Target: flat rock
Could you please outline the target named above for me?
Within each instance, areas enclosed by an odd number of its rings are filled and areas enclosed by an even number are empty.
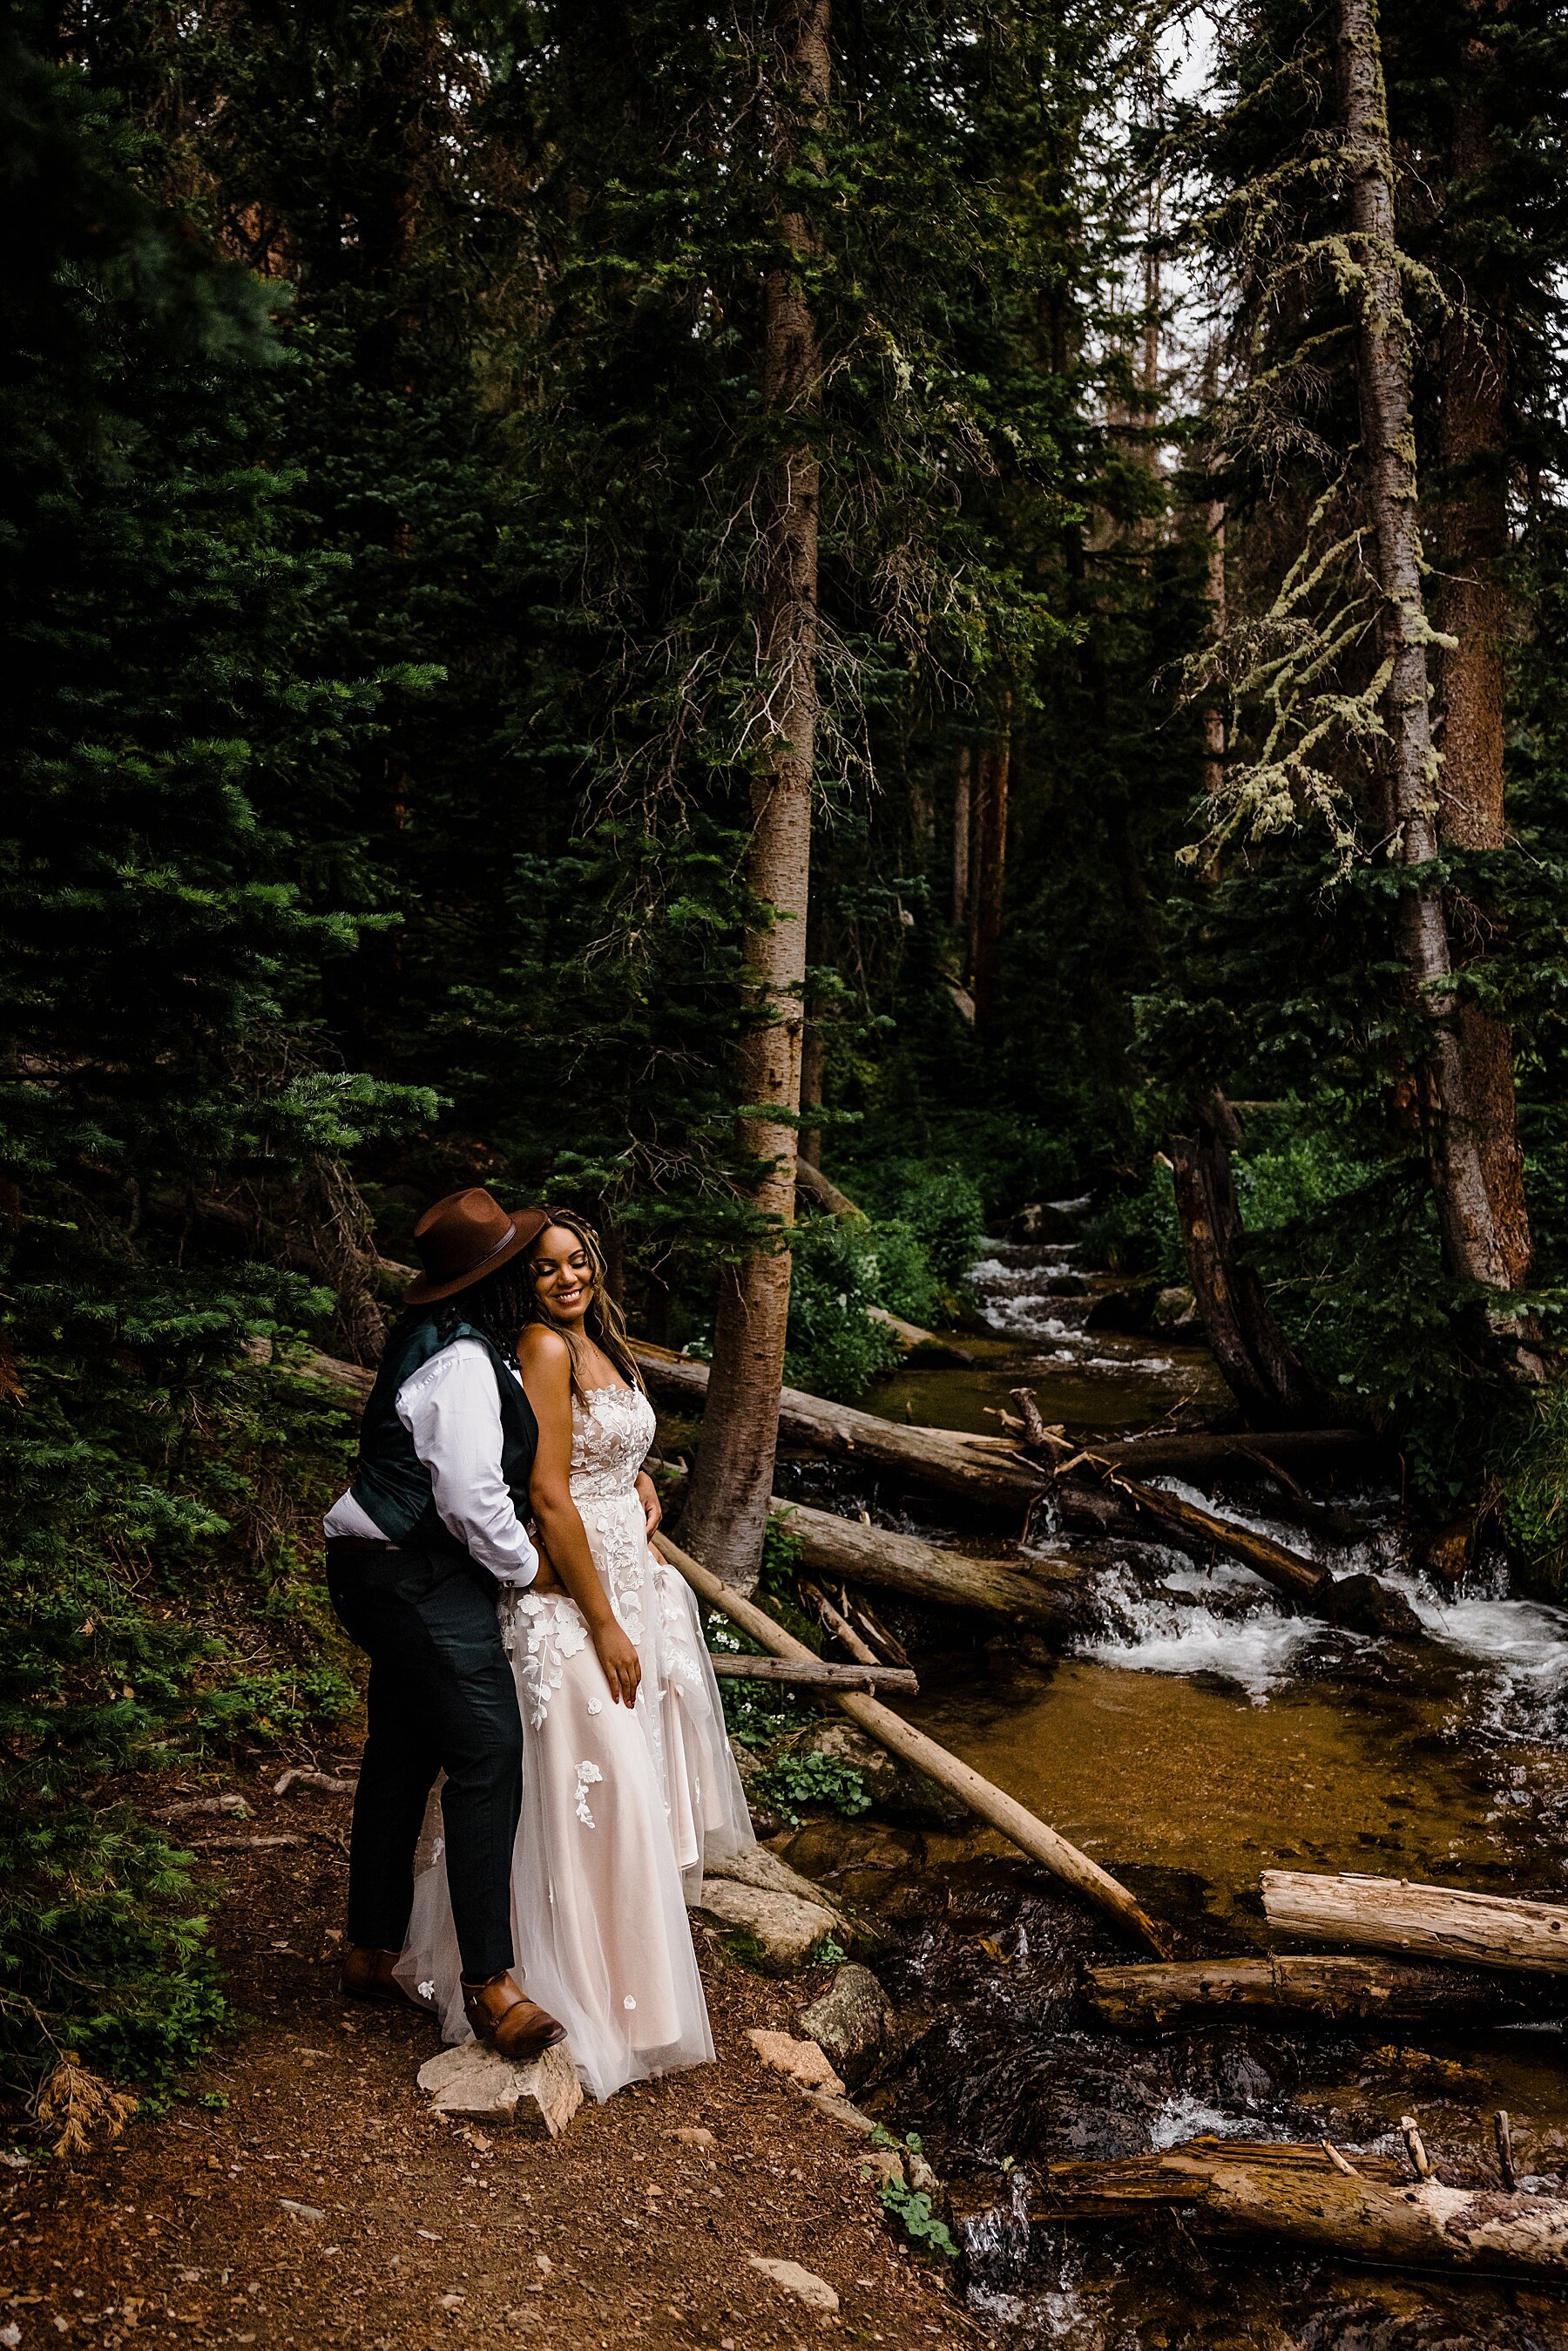
[[[794,1896],[842,1915],[840,1907],[827,1890],[793,1868],[765,1846],[756,1845],[730,1860],[719,1862],[706,1870],[706,1879],[717,1879]]]
[[[785,1893],[722,1878],[707,1881],[695,1909],[720,1928],[749,1938],[758,1964],[766,1973],[792,1973],[806,1964],[815,1948],[839,1926],[837,1915],[819,1903]]]
[[[803,2030],[823,2049],[845,2081],[854,2085],[864,2079],[885,2053],[890,2017],[886,1999],[877,1979],[864,1967],[852,1962],[838,1969],[827,1993],[806,2011],[802,2019]]]
[[[794,2039],[787,2033],[764,2028],[750,2028],[746,2035],[766,2066],[785,2075],[803,2089],[842,2098],[846,2087],[819,2047],[814,2041]]]
[[[747,2258],[752,2266],[810,2307],[822,2311],[836,2313],[839,2307],[839,2296],[826,2281],[794,2262],[749,2254]]]
[[[529,2064],[516,2064],[472,2039],[431,2058],[420,2069],[418,2084],[431,2098],[435,2112],[450,2117],[516,2127],[537,2137],[555,2137],[565,2131],[582,2103],[583,2093],[568,2044],[562,2042]]]

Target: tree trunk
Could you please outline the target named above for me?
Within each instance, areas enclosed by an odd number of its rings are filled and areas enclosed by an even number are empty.
[[[1314,1954],[1090,1968],[1086,1980],[1088,2001],[1102,2022],[1125,2031],[1158,2031],[1173,2023],[1218,2021],[1240,2011],[1239,2022],[1262,2016],[1315,2022],[1324,2024],[1415,2022],[1447,2024],[1473,2020],[1487,2025],[1531,2020],[1562,2011],[1562,1989],[1544,1979],[1539,1983],[1519,1972],[1511,1980],[1488,1971],[1394,1959]]]
[[[1231,1169],[1225,1128],[1235,1130],[1234,1117],[1219,1096],[1197,1114],[1193,1135],[1170,1137],[1168,1147],[1178,1210],[1195,1300],[1211,1353],[1251,1425],[1320,1426],[1332,1422],[1336,1409],[1295,1353],[1276,1323],[1257,1273],[1245,1259],[1246,1239]]]
[[[977,1027],[982,1030],[995,1024],[1003,918],[1010,789],[1011,741],[1005,730],[982,749],[980,759],[977,817],[977,868],[972,894],[971,962]]]
[[[1543,2196],[1449,2187],[1433,2179],[1408,2181],[1390,2158],[1362,2155],[1336,2158],[1325,2146],[1253,2144],[1207,2137],[1158,2154],[1104,2163],[1064,2162],[1046,2166],[1035,2214],[1044,2220],[1131,2218],[1160,2207],[1190,2209],[1203,2226],[1253,2235],[1276,2236],[1339,2257],[1397,2266],[1560,2275],[1568,2270],[1568,2201]]]
[[[1210,499],[1202,509],[1206,541],[1206,581],[1211,636],[1217,640],[1223,635],[1226,623],[1225,548],[1225,505],[1221,499]],[[1201,714],[1203,736],[1201,782],[1205,801],[1217,806],[1224,789],[1226,742],[1224,709],[1217,698],[1205,703]]]
[[[821,1132],[817,1124],[805,1123],[810,1113],[819,1111],[823,1102],[824,1042],[820,1021],[807,1018],[803,1029],[800,1103],[802,1123],[798,1131],[798,1157],[801,1164],[815,1169],[820,1168]]]
[[[790,425],[767,489],[764,615],[765,721],[771,744],[753,785],[753,835],[746,866],[749,892],[767,912],[746,942],[751,1022],[741,1057],[740,1146],[755,1168],[751,1197],[769,1229],[721,1279],[710,1394],[712,1401],[686,1509],[688,1534],[723,1578],[749,1589],[758,1575],[773,1479],[791,1280],[787,1236],[794,1212],[811,839],[811,802],[816,717],[817,568],[819,470],[812,426],[820,399],[820,354],[815,322],[800,266],[816,248],[815,232],[805,214],[792,210],[781,217],[781,240],[794,258],[770,268],[764,285],[763,390],[768,405]],[[798,0],[781,28],[794,96],[776,162],[783,172],[799,164],[795,108],[809,115],[826,104],[829,81],[829,0]]]
[[[1536,1970],[1568,1975],[1568,1906],[1485,1895],[1380,1877],[1274,1870],[1262,1874],[1265,1915],[1273,1929],[1313,1938],[1450,1960],[1461,1965]]]
[[[1509,546],[1506,455],[1507,339],[1494,323],[1488,332],[1473,311],[1455,308],[1441,334],[1438,447],[1445,496],[1438,512],[1440,628],[1449,643],[1438,653],[1438,682],[1442,729],[1438,826],[1445,848],[1494,852],[1507,845],[1504,807],[1504,640],[1508,601],[1499,570]],[[1481,1176],[1490,1205],[1510,1288],[1528,1282],[1532,1249],[1514,1096],[1513,1039],[1507,1022],[1469,1001],[1457,1016],[1459,1047],[1478,1131]],[[1451,177],[1460,188],[1496,164],[1495,149],[1480,103],[1462,93],[1456,110]],[[1451,910],[1459,935],[1495,936],[1496,921],[1460,898]]]
[[[1358,383],[1376,575],[1381,593],[1382,715],[1387,737],[1388,822],[1394,860],[1406,874],[1397,929],[1400,957],[1429,1029],[1419,1076],[1428,1158],[1447,1266],[1455,1279],[1502,1295],[1482,1302],[1483,1324],[1510,1367],[1523,1377],[1542,1375],[1526,1322],[1505,1300],[1511,1285],[1510,1259],[1485,1181],[1481,1144],[1481,1105],[1471,1097],[1461,1048],[1447,917],[1438,876],[1438,764],[1432,736],[1427,651],[1430,632],[1423,603],[1418,492],[1410,376],[1410,341],[1395,230],[1394,180],[1376,0],[1335,0],[1354,250],[1358,267]]]
[[[961,745],[958,751],[953,810],[951,926],[961,943],[967,940],[970,922],[971,847],[972,822],[972,754],[968,743]]]

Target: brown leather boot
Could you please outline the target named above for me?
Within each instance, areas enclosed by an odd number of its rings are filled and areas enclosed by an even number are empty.
[[[344,1952],[340,1972],[340,1989],[344,1998],[384,2005],[408,2008],[427,2015],[431,2012],[425,2004],[414,1998],[395,1979],[392,1971],[400,1956],[399,1951],[348,1946]]]
[[[476,2036],[509,2060],[526,2064],[566,2038],[566,2027],[524,1993],[508,1970],[477,1983],[462,1980],[464,2012]]]

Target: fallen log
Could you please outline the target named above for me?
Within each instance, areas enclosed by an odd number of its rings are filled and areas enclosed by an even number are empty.
[[[858,1409],[787,1388],[781,1392],[779,1428],[783,1441],[899,1475],[912,1482],[992,1508],[1023,1508],[1042,1489],[1040,1471],[1023,1462],[1006,1438],[898,1424]],[[704,1407],[709,1366],[637,1340],[631,1350],[653,1394],[695,1412]]]
[[[1043,1474],[1023,1461],[1006,1437],[894,1423],[873,1414],[785,1388],[781,1395],[780,1436],[789,1443],[898,1473],[913,1483],[993,1507],[1025,1506],[1044,1486]],[[1353,1465],[1373,1458],[1374,1443],[1360,1431],[1274,1432],[1243,1437],[1175,1431],[1141,1438],[1107,1440],[1096,1446],[1097,1456],[1114,1466],[1197,1474],[1232,1463],[1257,1467],[1260,1460],[1308,1467],[1327,1463]],[[631,1348],[652,1394],[700,1413],[706,1399],[708,1365],[639,1339]],[[300,1368],[335,1386],[351,1405],[363,1405],[373,1382],[373,1372],[317,1352]]]
[[[1160,1933],[1136,1900],[1115,1878],[1017,1802],[873,1698],[842,1692],[832,1702],[888,1750],[960,1797],[978,1815],[1046,1869],[1095,1903],[1147,1948],[1164,1957]],[[794,1660],[809,1659],[813,1653],[759,1609],[659,1531],[652,1540],[660,1555],[678,1569],[705,1604],[728,1616],[771,1655]]]
[[[722,1678],[745,1678],[806,1687],[876,1691],[879,1687],[918,1696],[918,1674],[911,1668],[881,1666],[878,1662],[841,1664],[813,1657],[800,1659],[746,1656],[714,1651],[710,1657],[715,1674]]]
[[[1468,1966],[1568,1973],[1568,1907],[1534,1900],[1485,1895],[1383,1877],[1273,1870],[1262,1873],[1264,1909],[1271,1928],[1307,1938],[1433,1958]]]
[[[1325,2145],[1275,2145],[1200,2138],[1162,2153],[1103,2163],[1062,2162],[1045,2167],[1034,2214],[1045,2220],[1126,2220],[1164,2207],[1187,2210],[1204,2226],[1232,2233],[1282,2238],[1318,2252],[1394,2266],[1521,2273],[1568,2273],[1568,2200],[1553,2197],[1448,2187],[1434,2178],[1409,2181],[1390,2158],[1340,2153]]]
[[[1551,1982],[1537,1984],[1516,1973],[1511,1980],[1487,1971],[1386,1959],[1311,1954],[1266,1956],[1243,1959],[1094,1967],[1085,1972],[1086,1999],[1103,2023],[1123,2031],[1156,2031],[1196,2019],[1209,2022],[1233,2011],[1333,2024],[1478,2021],[1489,2024],[1534,2020],[1560,2011],[1565,1995]]]
[[[1083,1573],[1065,1562],[1054,1576],[1021,1557],[976,1558],[898,1532],[775,1498],[770,1510],[798,1543],[807,1571],[894,1591],[926,1603],[969,1609],[1060,1635],[1072,1620],[1074,1602],[1084,1583]]]
[[[1198,1541],[1239,1561],[1295,1604],[1331,1622],[1370,1632],[1413,1637],[1423,1631],[1418,1618],[1404,1596],[1369,1573],[1358,1573],[1341,1577],[1244,1526],[1239,1525],[1184,1499],[1134,1479],[1101,1447],[1080,1447],[1042,1420],[1031,1392],[1021,1386],[1011,1393],[1021,1406],[1030,1452],[1044,1464],[1053,1464],[1057,1492],[1067,1491],[1064,1481],[1074,1473],[1096,1481],[1174,1535],[1184,1548]]]

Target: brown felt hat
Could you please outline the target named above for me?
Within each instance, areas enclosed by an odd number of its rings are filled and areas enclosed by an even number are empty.
[[[433,1203],[416,1225],[413,1237],[423,1270],[404,1293],[406,1304],[416,1305],[441,1301],[486,1278],[530,1246],[550,1221],[547,1210],[532,1207],[510,1216],[485,1188],[472,1186]]]

